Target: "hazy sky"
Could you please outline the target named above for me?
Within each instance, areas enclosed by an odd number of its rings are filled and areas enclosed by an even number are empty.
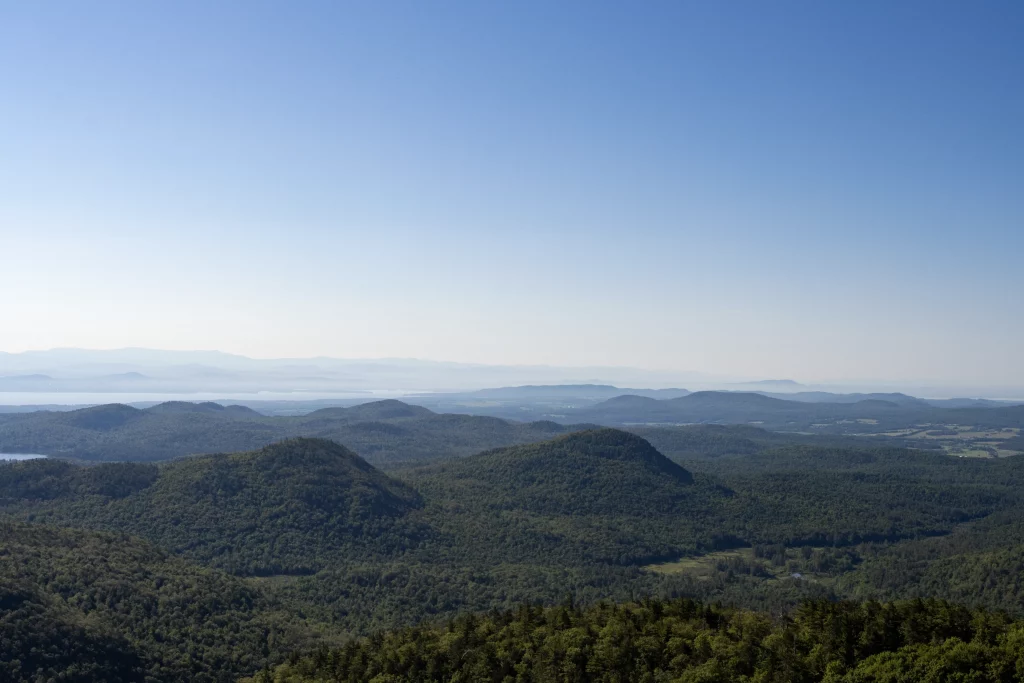
[[[1019,384],[1024,382],[1024,2],[522,2],[0,2],[0,350],[84,347],[213,348],[255,356],[412,357],[494,363],[612,364],[806,380],[887,378]]]

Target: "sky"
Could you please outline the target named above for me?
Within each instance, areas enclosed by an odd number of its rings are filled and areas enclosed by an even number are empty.
[[[609,365],[815,381],[878,379],[1024,385],[1024,267],[1024,4],[1017,2],[612,2],[608,1],[424,2],[0,2],[0,352],[59,347],[215,349],[257,357],[401,357],[499,364]]]

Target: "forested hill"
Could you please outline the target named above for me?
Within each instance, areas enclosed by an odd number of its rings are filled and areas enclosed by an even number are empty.
[[[239,574],[303,574],[355,555],[363,559],[399,554],[417,545],[427,533],[422,524],[406,519],[411,511],[423,505],[419,493],[381,473],[343,446],[321,439],[298,438],[277,443],[254,452],[194,457],[175,461],[159,467],[129,462],[84,468],[47,460],[27,461],[0,467],[0,493],[10,508],[38,520],[134,533],[187,557]]]
[[[117,404],[105,405],[65,412],[40,412],[5,415],[0,420],[0,452],[33,453],[87,460],[116,461],[155,461],[202,453],[235,452],[256,449],[282,439],[302,436],[330,439],[344,444],[374,464],[409,462],[467,455],[492,448],[542,440],[577,429],[552,422],[517,423],[491,417],[433,413],[428,409],[394,400],[386,400],[344,408],[327,408],[299,417],[265,417],[245,407],[203,403],[172,402],[141,409]]]
[[[541,443],[494,450],[425,469],[433,479],[444,479],[446,486],[460,489],[460,498],[485,497],[491,507],[524,510],[545,514],[591,515],[595,514],[644,516],[680,512],[691,493],[692,475],[678,464],[669,460],[642,438],[619,430],[601,429],[574,433]]]
[[[459,553],[476,561],[577,565],[590,562],[630,565],[691,552],[699,542],[696,528],[715,515],[728,491],[704,478],[697,482],[689,471],[664,456],[641,437],[614,429],[595,429],[570,434],[540,443],[506,448],[398,473],[421,493],[427,501],[426,515],[445,536],[460,540]]]
[[[883,604],[808,602],[786,618],[709,606],[688,600],[664,601],[651,600],[638,604],[602,604],[583,610],[567,605],[547,609],[525,606],[516,611],[477,616],[467,614],[442,626],[425,626],[381,634],[334,649],[325,648],[255,677],[255,683],[320,683],[520,681],[536,683],[676,681],[684,683],[820,683],[918,683],[1005,683],[1024,680],[1024,625],[997,614],[972,611],[940,601],[920,601]]]

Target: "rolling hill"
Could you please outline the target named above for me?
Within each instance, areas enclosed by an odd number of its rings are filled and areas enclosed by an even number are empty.
[[[130,463],[83,467],[45,460],[24,461],[0,469],[0,494],[9,509],[36,520],[114,530],[138,535],[181,555],[237,574],[305,574],[356,555],[361,559],[398,555],[417,545],[428,531],[406,517],[423,504],[419,494],[381,473],[346,448],[327,440],[302,438],[283,441],[253,452],[183,458],[160,467]],[[51,492],[44,501],[38,491]]]
[[[692,493],[693,477],[689,472],[657,451],[645,439],[611,428],[574,433],[545,442],[495,450],[464,458],[441,467],[448,485],[459,488],[465,497],[486,496],[491,508],[524,510],[544,514],[587,515],[633,515],[642,517],[681,512]]]
[[[40,453],[53,456],[94,461],[160,461],[193,454],[253,450],[284,438],[303,437],[325,438],[344,444],[376,466],[392,468],[470,455],[488,449],[535,442],[601,425],[634,429],[683,424],[753,424],[769,430],[809,432],[822,435],[881,434],[927,425],[961,425],[987,429],[1020,429],[1024,424],[1024,406],[942,408],[915,401],[868,398],[851,403],[793,401],[745,392],[698,392],[669,399],[627,395],[614,397],[589,407],[566,409],[550,418],[526,423],[483,415],[436,413],[424,407],[393,400],[321,409],[302,416],[263,416],[248,408],[207,403],[169,402],[142,409],[113,404],[63,412],[43,411],[0,415],[0,452]],[[938,443],[921,437],[914,446],[939,449]]]
[[[433,526],[458,542],[459,551],[487,561],[575,562],[593,561],[617,564],[635,564],[651,558],[682,554],[692,550],[699,541],[695,527],[711,513],[714,502],[729,493],[706,481],[696,481],[688,471],[665,457],[639,436],[612,429],[596,429],[570,434],[540,443],[505,448],[399,473],[403,479],[421,491],[428,504],[423,513]]]
[[[36,453],[92,461],[157,461],[195,454],[254,450],[284,438],[311,437],[330,439],[347,445],[373,464],[394,464],[468,455],[482,450],[548,438],[577,429],[548,421],[529,423],[511,422],[492,417],[442,414],[394,400],[386,400],[342,408],[326,408],[298,417],[267,417],[241,406],[224,406],[214,403],[169,402],[142,409],[113,404],[63,412],[44,411],[3,415],[0,421],[0,452]]]

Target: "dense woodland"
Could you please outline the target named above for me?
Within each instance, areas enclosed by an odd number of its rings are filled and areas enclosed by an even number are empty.
[[[5,674],[12,680],[231,680],[259,673],[260,680],[603,680],[741,680],[918,680],[915,667],[984,666],[988,680],[1017,680],[1002,646],[1020,632],[996,611],[1024,618],[1024,458],[958,459],[933,451],[887,447],[854,437],[783,434],[748,426],[635,427],[632,432],[503,423],[499,420],[438,415],[389,400],[343,418],[357,429],[366,415],[413,432],[438,419],[468,431],[453,451],[426,439],[423,456],[381,472],[345,445],[321,438],[291,438],[253,451],[144,462],[76,463],[49,458],[0,465],[0,577],[4,578],[0,607]],[[808,649],[816,634],[808,615],[832,609],[825,622],[863,629],[863,610],[880,610],[890,621],[999,620],[993,631],[941,631],[834,658]],[[136,410],[65,413],[107,435],[119,433],[110,423],[139,421]],[[765,642],[781,642],[787,669],[760,668],[776,651],[743,643],[748,622]],[[466,455],[462,449],[494,421],[485,433],[527,442]],[[930,603],[830,607],[824,602],[946,598],[964,607]],[[625,668],[621,660],[603,659],[611,641],[641,657]],[[539,442],[524,435],[536,429],[568,432]],[[178,416],[190,409],[172,405],[161,410]],[[204,425],[209,412],[200,406],[195,421]],[[633,626],[606,642],[622,622]]]
[[[982,683],[1024,680],[1024,623],[1011,621],[1003,615],[974,611],[940,601],[853,604],[818,601],[805,603],[786,617],[714,607],[689,600],[664,601],[650,600],[638,604],[614,605],[603,603],[581,610],[568,604],[546,609],[524,606],[514,611],[462,616],[443,625],[416,627],[354,641],[335,649],[324,648],[255,676],[254,683],[353,683],[365,681],[476,682],[530,681],[540,683],[656,681],[724,683],[746,681],[788,683],[886,681],[970,681]]]
[[[0,681],[232,681],[240,672],[259,669],[281,658],[280,650],[299,650],[324,641],[304,621],[240,579],[188,563],[152,545],[123,535],[0,521]]]
[[[308,574],[352,556],[369,559],[398,554],[418,544],[427,531],[405,517],[423,503],[418,493],[375,469],[346,448],[324,439],[287,440],[248,454],[201,456],[171,462],[159,468],[148,464],[122,463],[82,467],[49,460],[23,461],[0,469],[0,498],[30,521],[80,525],[138,535],[191,559],[241,575]],[[112,484],[85,486],[77,482],[102,477],[113,480]],[[58,497],[43,496],[39,491],[61,491]]]

